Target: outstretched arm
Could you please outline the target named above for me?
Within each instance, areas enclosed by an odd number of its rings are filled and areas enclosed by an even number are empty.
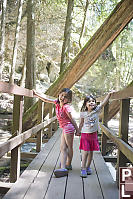
[[[109,99],[111,96],[112,92],[108,93],[108,94],[100,105],[101,105],[102,108],[106,105],[109,100]]]
[[[50,99],[50,97],[44,94],[41,94],[34,90],[33,89],[33,93],[35,97],[37,97],[43,101],[49,103],[54,103],[55,100],[54,99]]]

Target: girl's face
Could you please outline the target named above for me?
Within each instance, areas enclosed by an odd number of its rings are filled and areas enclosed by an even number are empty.
[[[64,104],[68,103],[69,99],[68,100],[67,93],[65,92],[63,92],[59,94],[59,102],[63,104]]]
[[[87,106],[88,110],[93,110],[96,106],[96,101],[92,98],[90,98],[86,103],[86,108]]]

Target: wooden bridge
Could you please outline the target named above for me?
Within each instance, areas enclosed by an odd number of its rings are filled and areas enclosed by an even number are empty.
[[[54,115],[53,106],[45,104],[45,110],[43,111],[44,105],[40,99],[31,110],[34,112],[34,121],[30,121],[26,118],[30,116],[28,110],[24,121],[23,114],[23,97],[33,97],[33,91],[14,85],[3,82],[0,82],[0,92],[12,94],[14,95],[12,136],[8,141],[0,145],[0,157],[2,157],[10,151],[11,151],[10,171],[10,183],[0,183],[0,192],[5,194],[4,199],[53,199],[51,198],[60,199],[93,199],[118,199],[119,181],[119,167],[127,167],[127,163],[133,163],[133,149],[128,142],[128,126],[129,120],[130,98],[133,98],[133,85],[121,91],[114,93],[111,97],[111,104],[108,103],[104,108],[101,117],[101,124],[100,124],[102,132],[101,143],[101,152],[95,152],[92,164],[93,173],[85,179],[80,178],[80,165],[81,167],[80,153],[78,148],[79,144],[79,138],[75,136],[74,143],[74,155],[72,164],[73,170],[69,172],[68,176],[61,178],[55,178],[53,175],[54,168],[58,168],[60,156],[60,130],[57,125],[56,116]],[[133,5],[132,0],[122,0],[93,36],[52,86],[48,89],[46,94],[53,96],[57,96],[60,91],[63,87],[71,88],[83,75],[88,69],[97,59],[101,54],[114,40],[131,20],[133,17]],[[107,123],[120,109],[120,114],[119,133],[115,134],[112,130],[108,128]],[[20,152],[21,145],[27,141],[31,142],[36,141],[36,153],[30,153],[24,154]],[[21,156],[25,156],[34,158],[26,170],[25,170],[20,177],[20,162]],[[116,183],[114,182],[104,160],[109,161],[117,162]],[[106,157],[106,147],[115,144],[118,149],[117,159],[113,157]],[[42,137],[43,131],[47,126],[48,130],[48,139],[45,140],[46,144],[42,150]],[[44,111],[49,113],[49,119],[44,117]],[[98,101],[103,100],[100,97]],[[37,122],[37,125],[32,126]]]
[[[74,156],[72,164],[73,166],[73,170],[69,172],[68,177],[59,178],[55,178],[53,174],[53,170],[58,167],[60,160],[59,161],[60,151],[60,136],[61,130],[59,129],[52,137],[45,146],[43,150],[39,153],[29,166],[23,173],[16,183],[12,187],[10,191],[5,195],[4,199],[19,199],[23,198],[30,199],[45,198],[50,199],[54,198],[63,199],[63,198],[68,199],[81,199],[90,198],[101,199],[106,198],[111,199],[112,197],[118,199],[118,190],[116,185],[100,153],[100,152],[95,153],[92,165],[91,166],[93,170],[93,174],[88,177],[89,178],[83,179],[80,176],[80,166],[81,164],[79,148],[79,138],[75,136],[74,143]]]
[[[111,100],[120,100],[120,113],[119,136],[115,134],[112,130],[107,127],[108,110],[109,104],[105,105],[102,115],[102,120],[101,127],[102,131],[101,148],[101,152],[95,152],[92,164],[93,173],[85,179],[80,178],[80,170],[81,164],[79,146],[79,138],[75,136],[74,143],[74,155],[72,164],[73,166],[73,170],[69,172],[68,176],[61,178],[55,178],[53,174],[54,169],[59,167],[60,145],[60,138],[61,130],[57,128],[56,116],[52,117],[50,113],[50,118],[41,122],[42,115],[43,103],[39,103],[38,108],[38,120],[39,124],[24,132],[22,132],[22,96],[26,96],[33,97],[33,91],[15,85],[11,85],[0,81],[0,91],[9,93],[14,95],[13,122],[13,130],[14,136],[6,142],[0,145],[0,157],[1,157],[11,150],[10,179],[11,183],[1,183],[0,188],[1,192],[6,193],[3,199],[15,199],[28,198],[32,199],[41,198],[59,198],[63,199],[76,198],[82,199],[89,198],[95,198],[103,199],[118,198],[118,190],[117,186],[119,181],[118,175],[119,167],[126,166],[127,162],[133,163],[133,148],[128,143],[128,126],[129,116],[130,100],[133,96],[133,87],[130,87],[115,93],[111,96]],[[27,139],[36,134],[36,148],[38,153],[25,171],[24,171],[20,177],[20,147]],[[117,183],[114,182],[112,177],[104,160],[106,153],[106,148],[110,140],[118,147],[117,164]],[[47,127],[49,128],[49,137],[51,137],[42,150],[41,151],[42,139],[42,129]],[[112,162],[116,160],[112,158]],[[51,114],[54,111],[50,110]],[[51,130],[54,129],[54,132]]]

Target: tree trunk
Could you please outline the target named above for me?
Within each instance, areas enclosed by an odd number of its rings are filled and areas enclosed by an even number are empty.
[[[60,70],[60,74],[62,73],[68,64],[69,63],[69,59],[70,45],[70,37],[71,33],[72,19],[72,15],[74,4],[74,0],[70,0],[68,1],[67,12],[66,21],[65,23],[64,38],[62,49],[61,59]]]
[[[19,81],[19,85],[23,87],[25,87],[25,83],[26,73],[26,60],[25,53],[23,53],[23,63],[22,70],[21,79]]]
[[[19,0],[18,9],[18,14],[16,28],[15,37],[13,51],[13,55],[11,69],[10,78],[9,82],[13,84],[14,82],[15,69],[17,56],[17,51],[19,38],[20,26],[21,19],[22,15],[22,10],[23,0]]]
[[[27,56],[26,61],[26,78],[25,87],[29,89],[31,89],[35,88],[35,70],[36,72],[35,65],[35,15],[35,1],[33,0],[28,0],[27,5],[27,47],[26,52]],[[25,98],[24,105],[24,111],[25,111],[31,107],[34,103],[34,99],[32,98]]]
[[[7,0],[2,0],[1,3],[2,12],[1,23],[1,28],[0,43],[0,80],[2,80],[2,75],[4,64],[4,60],[5,46],[5,30],[6,16],[6,10]]]
[[[83,21],[80,35],[79,40],[79,44],[80,48],[82,48],[81,41],[84,31],[85,27],[86,16],[89,3],[89,0],[86,0],[86,4],[84,12],[84,17]]]
[[[66,69],[59,77],[50,87],[46,92],[45,94],[52,96],[57,97],[62,88],[66,87],[71,88],[84,74],[92,65],[103,52],[113,41],[130,21],[133,17],[133,7],[132,0],[122,0],[116,7],[109,17],[106,20],[103,24],[96,32],[81,51],[79,53],[71,63]],[[35,105],[25,114],[24,119],[25,123],[27,121],[29,116],[30,116],[31,121],[33,118],[31,114],[33,112],[30,110],[34,110],[34,115],[35,113],[36,105]]]

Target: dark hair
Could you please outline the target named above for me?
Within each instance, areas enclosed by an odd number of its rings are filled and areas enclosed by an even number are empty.
[[[71,101],[72,103],[72,91],[68,88],[64,88],[60,91],[59,95],[60,94],[63,92],[65,92],[67,94],[67,98],[70,104]],[[57,103],[59,103],[59,99],[58,97]]]
[[[87,111],[88,110],[86,106],[86,104],[91,98],[95,100],[95,104],[96,102],[96,98],[92,95],[88,96],[87,95],[84,99],[83,106],[82,104],[81,111]],[[93,111],[95,109],[94,107]]]

